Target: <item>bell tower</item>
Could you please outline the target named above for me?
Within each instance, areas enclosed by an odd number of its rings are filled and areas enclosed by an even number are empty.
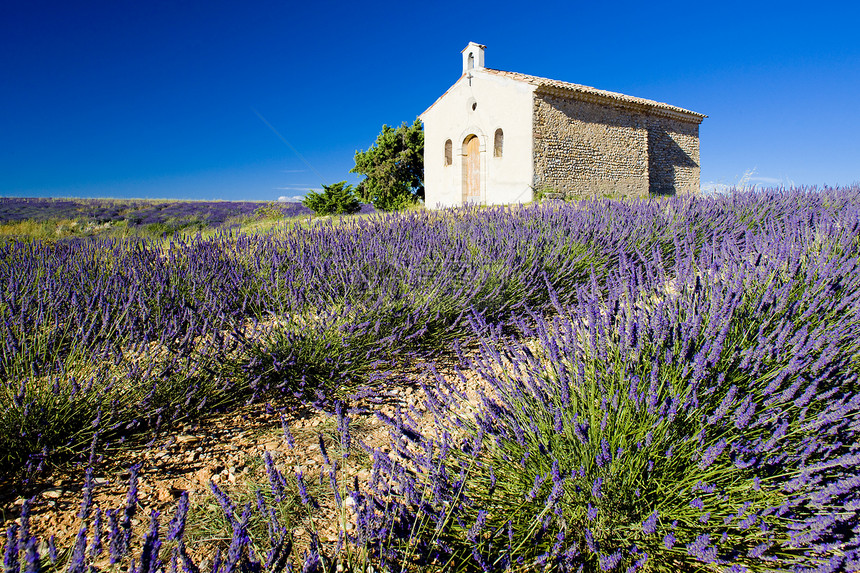
[[[472,42],[471,42],[462,50],[463,60],[463,75],[474,69],[480,69],[484,68],[484,53],[486,46]]]

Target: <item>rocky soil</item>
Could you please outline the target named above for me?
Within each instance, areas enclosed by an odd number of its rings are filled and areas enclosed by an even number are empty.
[[[149,444],[127,447],[104,454],[95,468],[94,504],[103,510],[124,508],[131,466],[140,463],[138,511],[132,523],[139,537],[148,526],[151,511],[158,511],[164,528],[175,511],[177,498],[187,490],[191,503],[185,540],[192,554],[202,561],[210,559],[213,545],[228,546],[232,532],[210,489],[210,481],[227,493],[237,506],[254,499],[255,490],[270,488],[263,457],[267,451],[288,480],[300,470],[321,507],[311,515],[297,498],[284,509],[286,522],[292,526],[297,550],[310,540],[310,531],[315,530],[324,542],[336,542],[339,521],[346,517],[344,528],[351,530],[348,511],[343,516],[336,507],[327,475],[330,468],[324,461],[319,444],[321,436],[332,458],[338,457],[339,479],[351,484],[354,477],[364,484],[371,478],[371,457],[364,447],[390,453],[388,426],[377,416],[377,411],[391,417],[399,406],[422,424],[432,424],[419,382],[433,384],[424,367],[402,377],[398,383],[376,393],[376,397],[350,403],[352,446],[347,460],[341,459],[336,417],[321,411],[271,402],[244,406],[176,428]],[[83,494],[84,470],[82,466],[58,471],[34,488],[35,497],[31,507],[31,531],[45,539],[53,534],[58,548],[70,548],[81,524],[77,518]],[[471,409],[476,404],[477,374],[467,372],[465,377],[447,376],[453,385],[470,396],[463,408]],[[4,531],[13,522],[20,522],[20,509],[25,497],[9,498],[0,507]],[[291,446],[284,430],[285,425],[293,440]]]

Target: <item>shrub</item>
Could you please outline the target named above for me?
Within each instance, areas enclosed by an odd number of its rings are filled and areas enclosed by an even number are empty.
[[[275,203],[268,203],[261,206],[254,210],[253,216],[259,220],[268,219],[280,220],[286,217],[284,210],[280,206]]]
[[[330,185],[323,184],[323,192],[319,193],[311,191],[307,194],[306,198],[302,200],[302,204],[319,215],[350,214],[358,212],[361,207],[353,192],[353,187],[346,184],[346,180]]]
[[[377,464],[382,485],[359,519],[372,530],[404,532],[403,542],[378,556],[399,564],[414,558],[456,563],[460,570],[631,571],[723,566],[726,570],[857,570],[857,422],[860,417],[856,356],[860,347],[860,309],[857,305],[858,275],[852,233],[833,232],[825,244],[798,218],[778,230],[747,238],[726,237],[669,266],[654,256],[621,267],[605,287],[579,287],[578,302],[554,318],[520,321],[520,343],[500,334],[488,335],[467,365],[487,383],[476,413],[452,418],[452,412],[464,412],[455,388],[441,375],[428,384],[428,404],[436,415],[436,427],[421,428],[399,414],[391,420],[395,456]],[[493,328],[475,316],[476,331],[491,332]]]
[[[424,133],[420,120],[416,119],[412,126],[408,126],[405,122],[397,129],[384,125],[373,146],[364,152],[355,151],[355,166],[351,171],[365,176],[356,189],[359,198],[373,204],[375,208],[385,211],[399,210],[416,203],[424,197],[423,172]]]

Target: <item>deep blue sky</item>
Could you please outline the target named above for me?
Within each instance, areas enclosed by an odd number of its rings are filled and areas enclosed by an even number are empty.
[[[702,183],[736,184],[745,176],[748,183],[845,184],[860,181],[860,10],[847,1],[792,4],[788,2],[506,2],[241,2],[154,0],[89,2],[4,0],[0,18],[0,195],[127,197],[266,200],[300,195],[323,182],[359,181],[350,171],[355,150],[370,147],[383,124],[410,122],[458,79],[461,69],[460,51],[471,40],[487,45],[487,67],[529,73],[666,102],[709,115],[701,127]],[[313,171],[260,120],[255,109],[308,161]]]

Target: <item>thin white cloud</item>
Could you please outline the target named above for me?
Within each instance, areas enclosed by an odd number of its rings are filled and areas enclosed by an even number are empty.
[[[760,176],[756,174],[756,167],[745,171],[737,180],[735,183],[713,182],[713,181],[701,183],[700,187],[703,194],[713,194],[726,192],[732,189],[744,190],[756,190],[779,187],[790,188],[795,186],[795,182],[787,175],[780,177]]]
[[[288,170],[280,170],[280,172],[285,173],[302,173],[307,171],[304,169],[290,169]]]
[[[782,183],[783,179],[779,178],[769,177],[750,177],[747,181],[766,183],[775,184]]]
[[[276,190],[299,191],[306,191],[312,187],[312,184],[307,184],[305,185],[292,185],[277,187],[273,188]]]
[[[302,196],[281,196],[276,200],[279,202],[285,202],[292,203],[301,202],[301,201],[306,198]]]
[[[701,192],[704,194],[715,194],[722,193],[726,192],[732,188],[732,186],[724,183],[712,182],[703,182],[700,186]]]
[[[790,188],[795,187],[795,181],[786,175],[779,177],[754,177],[749,180],[755,182],[754,186],[759,188],[766,187],[779,187]]]

